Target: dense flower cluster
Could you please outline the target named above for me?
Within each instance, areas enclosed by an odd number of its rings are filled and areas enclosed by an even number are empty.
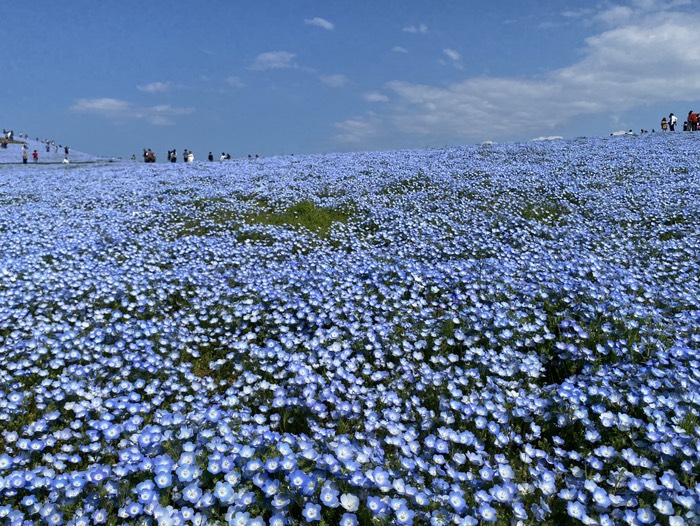
[[[0,167],[0,523],[93,524],[376,525],[581,523],[691,525],[700,521],[700,280],[700,166],[694,134],[655,135],[415,151],[302,156],[186,165],[137,165],[126,163],[34,169]],[[345,219],[319,229],[292,206],[303,201],[313,205],[309,212],[336,211]]]

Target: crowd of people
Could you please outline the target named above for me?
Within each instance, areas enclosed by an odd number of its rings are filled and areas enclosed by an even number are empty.
[[[153,151],[149,148],[143,150],[143,161],[147,163],[156,162],[156,157]],[[184,148],[182,155],[182,162],[191,163],[195,161],[195,157],[192,151]],[[178,159],[177,151],[175,149],[167,151],[167,162],[176,163]],[[231,160],[232,158],[231,153],[222,152],[219,158],[220,161]],[[207,157],[207,161],[214,161],[215,159],[213,154],[210,150]],[[136,155],[132,155],[131,160],[136,162]],[[248,159],[253,159],[253,155],[248,155]],[[259,155],[255,154],[254,158],[259,158]]]
[[[698,131],[698,127],[700,119],[700,113],[690,110],[686,120],[683,124],[683,131]],[[661,121],[661,131],[675,131],[678,120],[674,113],[670,113],[669,118],[663,117]]]

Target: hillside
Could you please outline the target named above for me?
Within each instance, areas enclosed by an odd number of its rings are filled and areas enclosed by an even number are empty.
[[[699,133],[677,133],[421,150],[273,157],[247,161],[146,164],[135,162],[0,167],[0,512],[1,524],[207,524],[355,526],[577,524],[700,525],[700,281],[700,182]]]
[[[65,156],[62,142],[60,148],[57,148],[58,144],[50,146],[50,151],[46,152],[46,145],[40,140],[31,139],[21,140],[16,139],[8,144],[7,148],[0,148],[0,163],[22,163],[22,145],[26,144],[28,148],[29,162],[31,165],[32,161],[31,154],[35,149],[39,155],[38,164],[62,163]],[[107,158],[95,156],[82,152],[76,151],[71,148],[69,152],[69,159],[72,163],[95,162],[108,160]]]

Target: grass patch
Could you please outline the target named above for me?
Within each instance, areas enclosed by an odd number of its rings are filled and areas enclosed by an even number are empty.
[[[321,237],[327,237],[333,223],[338,222],[343,223],[347,223],[350,215],[345,212],[337,209],[317,207],[312,201],[304,200],[295,204],[280,212],[262,212],[248,216],[247,221],[251,224],[257,224],[279,226],[289,226],[295,228],[304,228],[314,232]]]
[[[549,201],[543,201],[539,202],[526,202],[521,212],[522,219],[535,221],[552,226],[559,226],[564,220],[565,216],[569,214],[568,208],[560,203]]]

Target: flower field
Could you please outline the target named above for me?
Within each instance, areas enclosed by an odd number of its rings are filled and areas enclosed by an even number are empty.
[[[205,524],[264,525],[631,524],[692,525],[700,522],[700,136],[678,133],[412,151],[297,156],[209,163],[0,166],[0,524]]]

